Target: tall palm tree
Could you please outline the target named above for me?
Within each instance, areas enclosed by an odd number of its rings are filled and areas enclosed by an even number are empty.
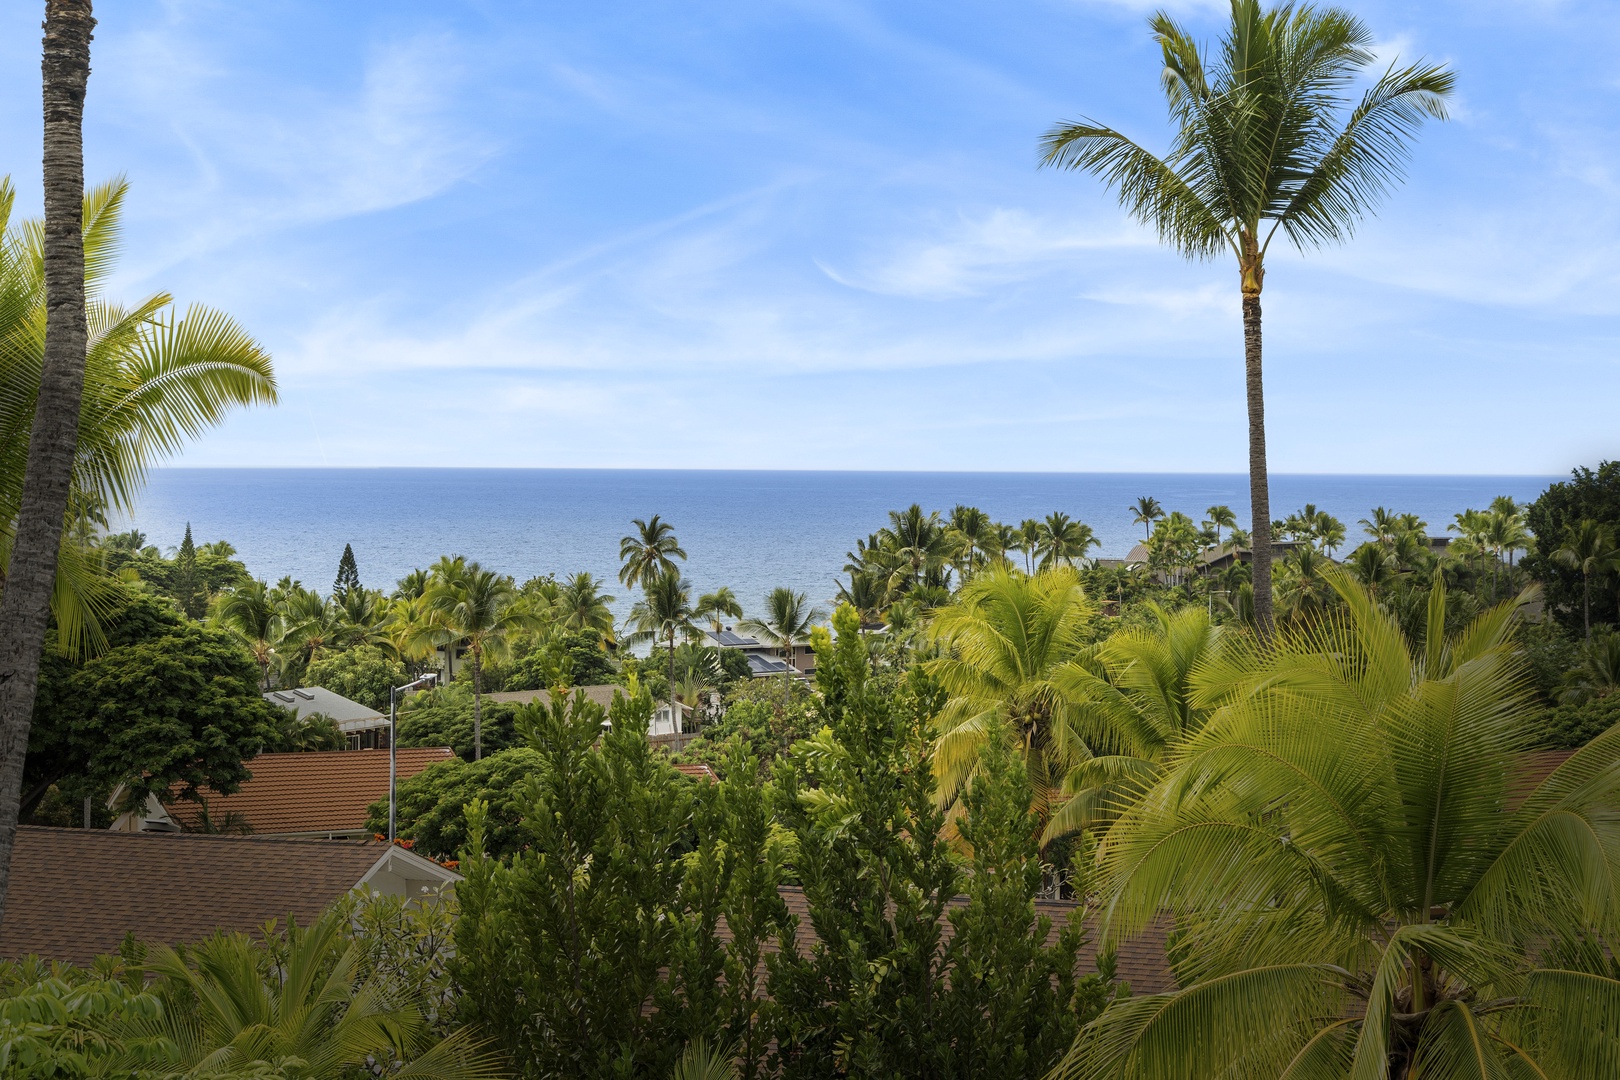
[[[957,572],[959,580],[965,581],[977,567],[983,563],[988,552],[995,542],[995,526],[988,515],[980,508],[958,503],[952,510],[947,523],[947,529],[957,552]]]
[[[1234,511],[1228,506],[1223,504],[1209,507],[1206,511],[1207,516],[1204,525],[1214,530],[1215,534],[1215,546],[1218,551],[1222,543],[1220,534],[1222,529],[1232,529],[1236,527],[1237,521]]]
[[[721,586],[714,591],[701,595],[698,600],[694,613],[696,618],[708,620],[711,630],[717,633],[724,628],[724,618],[737,619],[743,617],[743,609],[734,592],[729,586]]]
[[[8,505],[0,522],[10,534],[9,575],[0,594],[0,911],[3,915],[30,724],[36,697],[40,659],[54,590],[65,516],[70,506],[87,354],[86,265],[82,228],[83,172],[82,120],[93,20],[89,0],[47,0],[43,54],[44,153],[43,158],[45,219],[41,252],[45,319],[40,375],[15,512]],[[31,300],[11,275],[0,282],[0,304],[13,319]],[[20,433],[7,432],[0,445],[9,448]],[[15,262],[18,253],[7,250],[7,262]]]
[[[784,705],[790,700],[792,678],[794,671],[792,661],[795,646],[808,641],[810,630],[818,622],[826,618],[826,612],[810,604],[805,593],[794,591],[787,587],[776,587],[765,598],[765,611],[762,617],[743,620],[739,625],[765,643],[780,651],[784,660]]]
[[[1022,521],[1018,528],[1020,543],[1019,549],[1024,553],[1026,564],[1025,570],[1026,575],[1034,573],[1034,556],[1040,543],[1041,523],[1038,519],[1030,518]]]
[[[1100,544],[1089,525],[1069,519],[1067,515],[1060,512],[1053,512],[1040,523],[1038,549],[1041,554],[1039,569],[1046,569],[1055,565],[1074,566],[1077,560],[1083,559],[1089,549]]]
[[[1034,793],[1034,810],[1044,828],[1063,799],[1061,783],[1076,764],[1093,755],[1084,738],[1083,716],[1063,677],[1079,661],[1092,609],[1073,567],[1057,566],[1031,576],[992,567],[962,588],[956,603],[938,611],[927,633],[945,654],[923,665],[949,696],[936,722],[935,767],[941,804],[953,806],[976,775],[982,749],[992,736],[1013,739],[1026,763]]]
[[[270,668],[277,658],[276,647],[285,635],[286,623],[265,582],[261,578],[220,597],[215,610],[214,620],[241,639],[247,646],[261,670],[262,687],[268,693]]]
[[[1258,0],[1232,0],[1230,26],[1212,63],[1191,35],[1163,11],[1149,21],[1163,56],[1161,81],[1175,133],[1169,154],[1161,159],[1111,128],[1088,122],[1058,124],[1042,140],[1042,165],[1091,172],[1116,191],[1123,206],[1187,258],[1208,259],[1229,251],[1238,263],[1243,310],[1256,620],[1264,633],[1272,623],[1270,507],[1265,443],[1260,300],[1268,248],[1278,229],[1299,249],[1345,240],[1379,197],[1399,180],[1410,142],[1425,116],[1444,120],[1455,77],[1442,66],[1422,64],[1390,69],[1352,106],[1344,92],[1353,79],[1375,61],[1372,35],[1360,21],[1340,10],[1285,3],[1264,11]]]
[[[1155,498],[1148,496],[1141,496],[1131,508],[1133,515],[1133,523],[1144,525],[1145,539],[1151,538],[1154,522],[1164,517],[1165,513],[1160,504]]]
[[[450,650],[464,646],[470,659],[474,696],[474,742],[475,760],[481,760],[481,676],[485,659],[501,659],[508,654],[512,636],[519,632],[538,628],[543,621],[527,608],[510,578],[482,568],[477,562],[469,562],[458,577],[438,583],[426,595],[428,606],[437,616]]]
[[[1271,649],[1251,651],[1218,718],[1188,740],[1100,842],[1097,888],[1108,943],[1130,938],[1156,919],[1174,920],[1176,991],[1116,1001],[1085,1029],[1054,1077],[1386,1077],[1394,1080],[1534,1077],[1558,1080],[1617,1075],[1620,1063],[1620,982],[1604,950],[1620,922],[1615,852],[1620,850],[1620,727],[1601,735],[1537,783],[1523,754],[1536,741],[1539,714],[1515,645],[1514,600],[1486,611],[1457,634],[1447,635],[1444,580],[1436,581],[1423,634],[1408,640],[1396,620],[1342,573],[1335,573],[1342,613],[1299,631],[1278,630]]]
[[[938,512],[924,512],[919,505],[914,503],[904,511],[889,511],[890,524],[879,533],[880,538],[898,556],[902,570],[911,585],[917,585],[932,573],[945,568],[951,553],[951,540],[940,520]]]
[[[634,519],[632,523],[637,532],[621,538],[620,547],[621,570],[618,579],[628,587],[646,587],[661,575],[675,571],[674,559],[687,560],[686,552],[680,547],[671,524],[662,520],[655,514],[649,520]]]
[[[1565,544],[1553,552],[1552,557],[1560,566],[1580,571],[1583,583],[1583,618],[1586,642],[1591,642],[1590,599],[1590,583],[1593,575],[1613,572],[1620,568],[1620,548],[1616,547],[1613,534],[1608,525],[1591,519],[1583,519],[1570,529]]]
[[[663,641],[668,647],[668,689],[672,723],[679,727],[679,711],[675,673],[675,642],[677,636],[694,636],[697,614],[691,603],[690,584],[671,566],[662,571],[645,584],[642,600],[636,602],[629,615],[629,623],[635,630],[622,639],[627,646]]]

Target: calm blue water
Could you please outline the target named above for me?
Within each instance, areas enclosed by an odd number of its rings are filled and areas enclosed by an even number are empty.
[[[1229,504],[1247,524],[1247,481],[1243,475],[929,473],[490,469],[165,469],[155,470],[133,520],[160,547],[177,545],[189,520],[197,542],[228,539],[254,574],[272,581],[289,574],[311,587],[329,590],[345,542],[353,545],[363,582],[381,588],[443,554],[461,554],[517,577],[585,570],[615,582],[618,544],[633,518],[660,514],[672,522],[689,556],[687,574],[699,592],[730,584],[751,613],[771,587],[788,584],[824,604],[836,593],[834,581],[855,541],[886,523],[886,512],[914,503],[947,512],[956,503],[976,504],[998,520],[1014,522],[1060,510],[1092,525],[1102,542],[1102,556],[1123,556],[1141,535],[1128,507],[1143,494],[1199,520],[1211,504]],[[1459,510],[1484,507],[1497,494],[1530,501],[1556,477],[1273,476],[1272,516],[1281,517],[1310,501],[1345,521],[1350,530],[1375,504],[1421,515],[1438,534]],[[622,589],[615,589],[621,611],[629,605]]]

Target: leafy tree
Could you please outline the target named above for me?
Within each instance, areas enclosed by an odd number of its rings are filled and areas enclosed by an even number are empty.
[[[522,821],[527,808],[526,780],[540,771],[543,759],[526,745],[490,753],[478,762],[456,759],[435,763],[397,785],[396,835],[414,842],[417,851],[439,858],[456,858],[469,842],[466,808],[477,799],[486,807],[484,822],[485,853],[496,858],[511,856],[529,843]],[[366,827],[376,833],[387,834],[388,808],[386,797],[370,806]]]
[[[55,652],[46,657],[32,726],[21,807],[26,814],[53,784],[72,788],[75,795],[105,797],[119,784],[125,785],[129,805],[139,804],[150,793],[168,801],[171,785],[207,786],[227,794],[249,775],[243,763],[275,738],[279,712],[261,697],[256,668],[233,636],[184,622],[149,597],[133,596],[109,628],[109,650],[78,664]]]
[[[558,685],[574,687],[599,685],[613,681],[617,673],[614,662],[602,648],[602,639],[595,631],[576,631],[552,632],[543,642],[535,639],[514,643],[511,663],[488,669],[489,686],[511,691],[545,689]]]
[[[784,702],[788,700],[789,688],[795,669],[792,661],[795,646],[808,640],[812,627],[826,616],[824,610],[810,605],[805,594],[786,587],[777,587],[766,596],[764,616],[743,620],[739,625],[748,632],[779,651],[786,666],[783,673]]]
[[[333,586],[333,597],[344,597],[352,591],[357,591],[362,588],[351,543],[346,543]]]
[[[645,1009],[670,977],[676,941],[681,935],[682,854],[689,848],[695,790],[649,747],[646,735],[652,698],[616,699],[610,716],[580,694],[523,709],[525,741],[540,763],[523,791],[529,848],[499,863],[486,852],[488,810],[479,803],[469,813],[470,842],[462,867],[467,878],[457,888],[462,915],[457,931],[455,971],[463,990],[462,1015],[493,1037],[522,1074],[536,1076],[662,1075],[674,1063],[668,1031],[682,1010]]]
[[[1097,885],[1115,940],[1170,912],[1178,927],[1172,958],[1180,990],[1113,1004],[1084,1031],[1057,1077],[1234,1075],[1427,1077],[1540,1076],[1558,1080],[1613,1074],[1620,1061],[1620,984],[1614,973],[1545,951],[1546,943],[1611,941],[1620,916],[1612,853],[1620,848],[1620,824],[1612,814],[1620,771],[1620,728],[1603,733],[1529,792],[1520,788],[1520,756],[1536,737],[1538,712],[1525,691],[1513,636],[1515,601],[1492,608],[1458,634],[1445,633],[1447,593],[1436,583],[1425,634],[1414,640],[1353,581],[1338,575],[1343,612],[1299,633],[1282,632],[1235,674],[1237,693],[1105,835]]]
[[[1520,565],[1525,572],[1543,585],[1548,609],[1566,628],[1575,629],[1582,625],[1583,597],[1590,601],[1593,620],[1600,624],[1620,623],[1620,580],[1605,578],[1589,582],[1577,567],[1565,566],[1553,557],[1556,551],[1566,546],[1571,532],[1587,519],[1620,530],[1620,461],[1602,461],[1596,469],[1581,466],[1573,470],[1569,480],[1552,484],[1524,510],[1524,523],[1535,539]]]
[[[1574,750],[1584,746],[1620,722],[1620,696],[1610,694],[1552,707],[1543,713],[1537,725],[1536,744],[1547,749]]]
[[[388,712],[391,688],[407,684],[410,679],[405,665],[377,646],[368,644],[332,653],[310,664],[305,672],[304,685],[322,687],[383,713]]]
[[[653,515],[649,520],[634,519],[632,523],[636,532],[621,539],[620,548],[621,570],[618,579],[626,586],[648,589],[658,578],[677,573],[674,559],[686,560],[686,552],[679,545],[671,524],[661,520],[659,515]]]
[[[1352,108],[1343,93],[1355,76],[1375,62],[1372,35],[1360,21],[1340,10],[1283,4],[1264,11],[1258,0],[1232,0],[1230,26],[1212,64],[1192,35],[1162,11],[1149,22],[1163,55],[1162,87],[1176,132],[1168,156],[1158,157],[1113,129],[1089,122],[1059,124],[1042,138],[1043,165],[1091,172],[1117,192],[1123,206],[1187,258],[1210,259],[1228,251],[1236,258],[1241,277],[1249,424],[1255,618],[1264,633],[1272,626],[1271,529],[1264,428],[1260,300],[1269,245],[1279,229],[1300,250],[1346,239],[1380,196],[1398,181],[1409,144],[1424,117],[1444,120],[1455,77],[1441,65],[1391,66]]]
[[[461,759],[474,759],[474,701],[469,687],[449,686],[411,696],[408,706],[402,704],[398,721],[399,746],[449,746]],[[517,745],[515,726],[516,705],[493,704],[482,710],[481,733],[484,748],[492,754]]]

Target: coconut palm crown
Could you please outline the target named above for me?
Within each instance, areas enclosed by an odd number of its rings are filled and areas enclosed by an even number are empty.
[[[1161,83],[1175,131],[1168,154],[1158,156],[1114,129],[1088,121],[1055,125],[1041,140],[1041,165],[1090,172],[1116,192],[1124,208],[1187,258],[1210,259],[1229,252],[1237,261],[1243,302],[1249,423],[1255,612],[1262,631],[1271,623],[1271,525],[1265,452],[1260,303],[1267,251],[1279,231],[1300,249],[1346,240],[1357,223],[1398,180],[1413,136],[1424,118],[1444,119],[1455,76],[1442,66],[1421,63],[1388,69],[1353,105],[1345,95],[1351,81],[1374,62],[1372,32],[1342,10],[1286,3],[1264,10],[1257,0],[1231,0],[1231,22],[1213,58],[1170,15],[1159,11],[1149,22],[1163,57]]]

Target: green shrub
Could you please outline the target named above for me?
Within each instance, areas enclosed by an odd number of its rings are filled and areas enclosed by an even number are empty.
[[[309,664],[303,675],[303,685],[324,688],[385,714],[389,710],[391,688],[404,685],[410,680],[405,665],[376,646],[367,644],[335,652]]]
[[[1612,694],[1604,697],[1593,698],[1583,703],[1556,706],[1548,709],[1544,715],[1543,737],[1540,741],[1544,747],[1555,749],[1578,749],[1620,721],[1620,694]]]

